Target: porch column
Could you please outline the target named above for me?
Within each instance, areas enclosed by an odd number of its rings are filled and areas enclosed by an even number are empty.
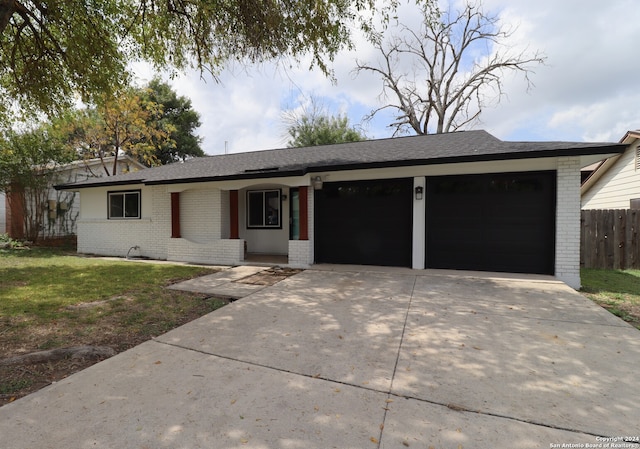
[[[299,219],[300,229],[299,236],[299,240],[309,240],[308,225],[309,221],[308,210],[308,186],[300,186],[298,190],[299,192],[299,212],[300,216]]]
[[[412,251],[412,269],[425,269],[425,263],[426,215],[426,177],[414,177],[413,202],[413,216]],[[417,193],[415,193],[417,188],[422,188],[422,195],[420,199],[417,199]]]
[[[229,195],[230,207],[230,239],[239,239],[239,197],[238,190],[231,190]]]
[[[181,238],[180,221],[180,192],[172,192],[171,195],[171,238]]]

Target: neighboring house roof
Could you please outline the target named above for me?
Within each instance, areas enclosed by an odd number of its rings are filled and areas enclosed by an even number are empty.
[[[581,196],[585,194],[588,190],[592,188],[595,184],[602,176],[605,173],[613,166],[620,157],[624,151],[616,155],[608,158],[601,162],[600,164],[583,183],[581,187]],[[624,145],[625,149],[636,140],[640,138],[640,130],[630,130],[620,140],[620,144]]]
[[[108,168],[112,167],[115,157],[114,156],[103,157],[102,161],[100,158],[95,158],[83,160],[77,160],[63,166],[63,168],[73,168],[77,167],[80,168],[88,166],[89,167],[100,167],[104,163]],[[129,165],[134,167],[138,170],[149,168],[137,160],[125,154],[118,156],[118,165],[124,164]]]
[[[107,178],[91,179],[82,182],[57,186],[62,189],[133,184],[168,184],[213,181],[298,176],[313,172],[422,165],[534,158],[619,153],[624,151],[625,145],[612,143],[558,142],[513,142],[503,141],[482,130],[393,138],[310,147],[268,150],[203,157]]]
[[[58,172],[69,171],[76,169],[82,169],[87,168],[91,169],[96,168],[102,168],[103,163],[111,170],[115,156],[109,156],[102,159],[98,158],[75,160],[64,164],[52,163],[45,166],[46,169],[53,169]],[[131,166],[138,170],[146,169],[146,166],[128,155],[120,155],[118,158],[118,166],[124,165]]]

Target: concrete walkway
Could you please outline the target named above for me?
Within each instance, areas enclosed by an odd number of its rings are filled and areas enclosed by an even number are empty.
[[[268,269],[268,267],[262,266],[238,266],[222,270],[218,272],[182,282],[168,287],[170,289],[201,293],[228,298],[239,299],[261,290],[266,287],[263,285],[257,285],[238,282],[260,272]]]
[[[318,266],[253,293],[206,316],[83,371],[30,396],[0,408],[0,446],[4,448],[250,448],[255,449],[342,448],[472,448],[636,447],[617,438],[640,436],[640,333],[563,284],[547,277],[495,277],[488,274],[402,271],[384,272]]]

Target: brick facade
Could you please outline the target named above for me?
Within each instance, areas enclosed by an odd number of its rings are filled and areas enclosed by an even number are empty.
[[[558,159],[557,172],[556,225],[556,239],[555,276],[575,289],[580,289],[580,206],[580,157],[563,157]]]
[[[125,257],[132,247],[139,246],[139,250],[132,254],[158,259],[211,264],[235,265],[244,262],[246,239],[230,239],[230,191],[211,187],[180,190],[180,238],[172,238],[171,191],[165,186],[149,186],[142,189],[142,218],[138,220],[106,220],[106,189],[98,189],[90,193],[83,190],[82,195],[89,194],[85,200],[94,204],[103,204],[102,209],[93,206],[92,216],[83,216],[79,223],[78,252]],[[575,288],[580,287],[579,259],[580,221],[580,157],[564,157],[557,160],[557,187],[555,265],[555,276]],[[289,266],[307,267],[314,263],[314,191],[310,187],[307,191],[308,211],[308,240],[289,240],[287,249]],[[424,251],[424,239],[414,237],[414,268],[420,269],[420,250]],[[414,218],[424,218],[425,199],[414,201]],[[423,222],[420,226],[414,226],[414,232],[426,232]],[[424,177],[414,177],[416,185],[424,183]],[[414,219],[414,225],[421,224]]]

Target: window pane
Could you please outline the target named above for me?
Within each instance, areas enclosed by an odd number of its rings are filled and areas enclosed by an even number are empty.
[[[251,191],[247,192],[247,228],[281,228],[281,199],[280,190],[266,190],[264,191]]]
[[[124,200],[124,195],[120,194],[109,194],[109,218],[123,218],[124,204],[123,206]]]
[[[280,198],[279,191],[266,191],[265,194],[265,201],[266,205],[265,210],[265,224],[268,226],[280,226]]]
[[[140,218],[141,214],[140,201],[141,195],[139,191],[135,191],[133,192],[113,192],[108,194],[108,218]]]
[[[247,197],[248,201],[247,213],[248,211],[248,225],[251,227],[260,227],[264,226],[263,214],[264,208],[263,199],[264,197],[263,192],[249,192]]]
[[[130,218],[136,218],[140,216],[139,212],[140,196],[138,192],[133,193],[128,193],[124,195],[125,200],[124,209],[125,207],[125,212],[124,216]]]

